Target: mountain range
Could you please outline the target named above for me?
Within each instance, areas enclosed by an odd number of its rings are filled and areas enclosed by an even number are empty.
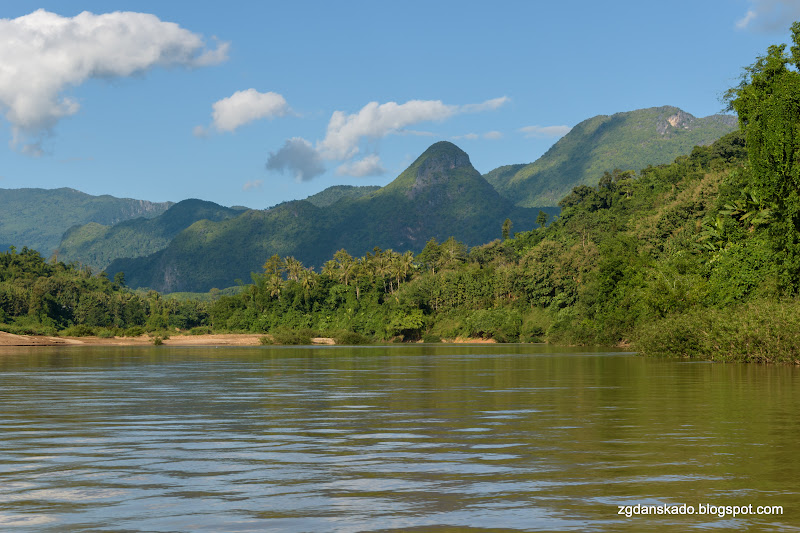
[[[452,143],[440,142],[433,145],[389,185],[372,191],[355,191],[322,208],[307,200],[287,202],[265,211],[250,210],[236,217],[216,222],[205,220],[194,223],[175,237],[165,249],[145,257],[117,259],[106,268],[109,276],[121,271],[131,287],[146,287],[165,292],[202,291],[230,286],[237,279],[248,280],[251,272],[260,271],[266,259],[274,254],[294,257],[308,266],[319,267],[339,249],[345,249],[353,255],[363,255],[374,248],[421,251],[429,239],[445,240],[452,236],[470,246],[484,243],[500,237],[503,222],[507,217],[518,229],[534,228],[539,209],[521,208],[501,197],[471,164],[468,155]],[[549,208],[551,215],[558,209]]]
[[[25,246],[36,250],[48,257],[57,249],[65,231],[72,226],[86,224],[92,222],[107,225],[111,225],[127,220],[140,217],[151,218],[162,214],[171,206],[173,202],[154,202],[125,198],[116,198],[108,195],[94,196],[69,188],[52,189],[22,188],[24,189],[0,189],[0,249],[5,249],[12,245],[21,248]]]
[[[241,209],[224,207],[211,202],[194,199],[188,199],[175,204],[159,215],[149,219],[141,217],[124,221],[114,225],[105,225],[93,222],[80,226],[74,226],[65,232],[58,248],[58,259],[67,262],[75,261],[90,266],[96,270],[104,270],[115,259],[122,257],[135,258],[151,254],[167,247],[173,238],[192,224],[200,220],[219,221],[235,217],[242,213]]]
[[[296,257],[307,266],[319,267],[342,247],[354,255],[363,255],[375,248],[420,251],[431,237],[442,241],[452,236],[470,246],[500,238],[503,221],[510,218],[516,231],[532,229],[540,209],[552,216],[559,212],[555,204],[578,184],[595,185],[606,170],[635,169],[665,163],[690,152],[696,144],[708,144],[736,128],[736,117],[721,115],[699,118],[669,106],[594,117],[578,124],[535,163],[502,166],[481,177],[464,151],[447,141],[434,144],[393,181],[384,187],[333,186],[304,200],[286,202],[265,210],[226,207],[193,198],[175,204],[92,196],[70,189],[45,190],[39,189],[0,190],[0,245],[30,246],[48,255],[55,250],[59,260],[79,262],[112,275],[122,271],[131,287],[149,287],[163,292],[204,290],[232,286],[237,279],[246,280],[273,254]]]
[[[555,205],[577,185],[595,186],[602,175],[615,169],[637,171],[649,165],[668,164],[678,156],[689,154],[695,145],[708,145],[737,128],[737,117],[729,115],[714,115],[699,119],[676,107],[664,106],[593,117],[578,124],[533,163],[502,166],[489,172],[484,176],[500,194],[521,206]]]

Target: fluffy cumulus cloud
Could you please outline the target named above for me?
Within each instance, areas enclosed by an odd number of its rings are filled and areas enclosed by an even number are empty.
[[[67,89],[81,84],[90,79],[110,79],[134,75],[158,66],[205,66],[227,60],[228,43],[219,43],[211,50],[201,36],[147,13],[119,12],[97,15],[86,11],[74,17],[65,17],[41,9],[16,19],[0,19],[0,106],[12,127],[14,138],[11,145],[20,146],[23,151],[36,150],[36,142],[26,142],[47,134],[60,119],[78,112],[81,104],[64,94]]]
[[[287,140],[281,149],[274,153],[270,153],[266,167],[267,169],[291,174],[297,182],[308,181],[325,172],[325,167],[319,152],[305,139],[296,137]]]
[[[370,102],[356,113],[348,114],[342,111],[335,111],[330,118],[324,138],[313,146],[306,140],[299,138],[290,139],[277,153],[271,153],[266,167],[271,170],[292,171],[298,180],[305,181],[324,172],[323,160],[344,162],[337,168],[337,174],[358,177],[381,175],[385,172],[378,155],[373,154],[354,161],[361,150],[361,143],[366,140],[376,140],[391,134],[406,135],[431,135],[427,132],[412,130],[408,127],[424,122],[441,121],[459,114],[496,110],[510,100],[506,96],[475,104],[459,105],[448,105],[439,100],[412,100],[402,104],[391,102],[384,103]],[[495,138],[496,132],[492,132],[488,138]]]
[[[356,161],[345,163],[338,167],[336,173],[339,175],[347,175],[357,177],[380,176],[386,172],[381,163],[379,156],[376,154],[371,154],[361,159]]]
[[[356,113],[348,115],[341,111],[334,112],[329,122],[325,138],[320,142],[318,147],[325,158],[334,159],[349,159],[358,153],[361,140],[365,138],[377,139],[393,133],[402,133],[406,127],[423,122],[444,120],[457,114],[495,110],[510,100],[506,96],[477,104],[469,104],[461,106],[448,105],[438,100],[414,100],[401,104],[390,102],[382,104],[372,101]]]
[[[787,31],[791,22],[800,19],[800,3],[796,0],[751,0],[750,7],[744,16],[736,22],[737,29],[753,29],[757,31],[768,32],[780,32]]]
[[[391,133],[400,131],[407,126],[422,122],[443,120],[457,114],[458,106],[447,105],[439,101],[430,101],[414,100],[401,104],[391,102],[380,104],[371,101],[358,112],[349,115],[341,111],[335,111],[330,119],[325,137],[319,144],[319,148],[326,158],[335,159],[349,159],[359,152],[359,144],[362,138],[381,138]]]
[[[284,97],[278,93],[272,92],[261,93],[251,88],[246,90],[236,92],[231,96],[220,100],[212,104],[212,128],[219,131],[232,132],[241,126],[253,121],[261,119],[271,119],[289,114],[290,109]],[[201,126],[197,126],[194,130],[194,135],[205,136],[209,131]]]
[[[553,126],[544,126],[534,125],[524,127],[519,130],[525,137],[532,138],[557,138],[566,135],[571,129],[571,127],[563,125]]]

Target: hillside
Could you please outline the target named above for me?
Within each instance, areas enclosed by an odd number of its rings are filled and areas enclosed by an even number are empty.
[[[431,238],[444,240],[452,236],[468,245],[481,244],[500,237],[503,221],[510,217],[517,231],[533,228],[538,209],[523,209],[502,198],[471,165],[468,155],[451,143],[441,142],[433,145],[389,185],[360,197],[345,197],[321,209],[308,200],[288,202],[265,211],[249,211],[238,217],[218,222],[200,221],[178,234],[164,250],[146,257],[116,260],[106,269],[110,275],[123,270],[130,287],[147,287],[166,292],[185,291],[201,291],[233,285],[237,279],[248,281],[252,272],[260,272],[266,259],[274,254],[294,257],[308,266],[319,267],[342,247],[353,254],[363,254],[375,248],[420,251]]]
[[[122,257],[133,258],[151,254],[165,248],[177,234],[199,220],[206,220],[218,221],[238,216],[242,211],[221,206],[215,203],[194,199],[188,199],[173,205],[163,213],[151,219],[139,218],[128,220],[112,226],[103,225],[95,222],[71,228],[65,233],[57,252],[60,260],[67,262],[75,261],[98,270],[103,270],[115,259]]]
[[[139,217],[152,218],[166,211],[173,204],[169,202],[160,203],[126,198],[116,198],[108,195],[94,196],[73,189],[65,188],[51,190],[43,189],[25,188],[21,189],[0,189],[0,245],[15,246],[20,249],[25,246],[35,249],[45,256],[52,254],[57,247],[63,234],[71,227],[91,223],[109,225]]]
[[[726,115],[715,115],[703,118],[697,118],[675,107],[665,106],[615,114],[610,116],[600,115],[581,122],[549,149],[543,156],[533,163],[502,166],[489,172],[484,176],[503,196],[512,200],[519,206],[555,205],[577,185],[595,186],[604,172],[618,168],[624,170],[638,170],[647,166],[669,163],[679,156],[689,154],[695,145],[708,145],[737,127],[737,117]]]
[[[380,186],[363,186],[341,185],[336,185],[327,188],[305,199],[318,207],[326,207],[344,198],[358,198],[380,189]]]

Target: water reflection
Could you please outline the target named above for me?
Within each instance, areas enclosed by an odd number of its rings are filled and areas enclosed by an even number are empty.
[[[795,460],[799,432],[798,368],[686,363],[588,351],[577,353],[529,346],[346,348],[90,348],[17,349],[0,353],[0,527],[34,531],[89,529],[148,531],[295,531],[434,530],[632,530],[697,527],[723,530],[732,528],[787,529],[798,525],[800,467]],[[784,516],[732,518],[709,516],[619,517],[616,505],[655,504],[784,505]]]

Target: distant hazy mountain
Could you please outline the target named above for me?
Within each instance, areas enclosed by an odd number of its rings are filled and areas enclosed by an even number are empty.
[[[49,190],[45,189],[25,188],[21,189],[0,189],[0,245],[33,248],[45,256],[51,255],[58,245],[64,232],[73,226],[86,224],[92,222],[107,225],[138,217],[152,218],[162,213],[173,203],[169,202],[160,203],[124,198],[116,198],[108,195],[94,196],[72,189],[66,188]]]
[[[420,251],[431,237],[442,241],[451,236],[469,245],[481,244],[500,237],[502,222],[510,217],[517,231],[533,228],[538,209],[519,208],[501,197],[471,165],[468,155],[451,143],[441,142],[433,145],[391,184],[358,197],[346,196],[322,208],[307,200],[288,202],[265,211],[249,211],[237,217],[217,222],[199,221],[177,235],[165,249],[146,257],[116,260],[106,269],[110,276],[122,270],[130,287],[147,287],[166,292],[181,291],[206,291],[213,287],[221,288],[233,285],[237,278],[248,282],[251,272],[259,272],[267,258],[274,254],[293,256],[308,266],[320,266],[342,247],[354,255],[362,255],[377,246],[383,249]]]
[[[139,218],[128,220],[112,226],[103,225],[94,222],[81,226],[76,226],[66,231],[58,249],[58,259],[67,262],[76,261],[99,270],[105,269],[113,260],[122,257],[133,258],[151,254],[165,248],[177,234],[199,220],[219,221],[237,216],[244,211],[196,199],[188,199],[175,204],[161,214],[151,219]]]
[[[649,165],[667,164],[680,155],[689,154],[695,145],[707,145],[737,128],[737,118],[729,115],[715,115],[703,118],[697,118],[675,107],[665,106],[615,114],[610,116],[600,115],[581,122],[549,149],[543,156],[533,163],[502,166],[483,176],[504,196],[521,206],[555,205],[577,185],[595,186],[605,171],[612,171],[616,168],[637,171]]]
[[[363,186],[341,185],[338,185],[329,187],[318,193],[305,199],[318,207],[326,207],[344,198],[360,198],[381,188],[378,186]]]

